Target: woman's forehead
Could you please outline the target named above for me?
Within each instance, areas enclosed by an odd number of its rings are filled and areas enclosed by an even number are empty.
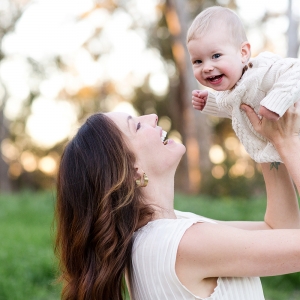
[[[128,130],[125,130],[129,127],[129,123],[128,123],[131,118],[132,120],[132,116],[127,113],[121,112],[108,112],[110,113],[106,113],[106,116],[108,116],[123,132]]]
[[[105,113],[105,115],[112,119],[113,121],[117,120],[115,121],[126,121],[129,116],[130,118],[130,115],[126,113],[122,112],[107,112],[109,113]]]

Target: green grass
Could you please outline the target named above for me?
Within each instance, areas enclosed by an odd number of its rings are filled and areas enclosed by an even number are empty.
[[[50,193],[40,193],[25,192],[8,196],[0,195],[0,300],[55,300],[60,299],[60,286],[54,283],[56,268],[56,263],[53,251],[53,233],[52,229],[54,202],[54,196]],[[196,197],[176,195],[175,202],[176,209],[194,212],[212,218],[224,220],[262,220],[265,209],[265,199],[250,200],[240,199],[231,200],[227,198],[219,199],[213,199],[206,197]],[[300,276],[298,272],[290,275],[262,278],[265,295],[267,300],[300,300]]]
[[[0,276],[0,300],[49,300],[60,299],[59,286],[54,284],[55,272],[55,261],[53,251],[52,221],[53,217],[54,197],[49,193],[22,193],[22,195],[0,196]]]

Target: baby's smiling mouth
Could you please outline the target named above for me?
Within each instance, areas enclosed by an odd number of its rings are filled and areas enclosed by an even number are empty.
[[[223,77],[223,74],[220,75],[212,76],[206,78],[207,80],[211,82],[215,82],[219,80]]]
[[[168,142],[168,140],[165,140],[166,136],[167,136],[167,132],[163,130],[162,129],[162,133],[161,140],[165,146]]]

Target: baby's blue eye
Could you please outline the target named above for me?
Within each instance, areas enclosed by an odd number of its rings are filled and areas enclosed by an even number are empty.
[[[211,57],[214,59],[216,59],[220,57],[222,55],[218,53],[216,54],[215,54]]]
[[[196,60],[195,59],[194,64],[201,64],[203,62],[200,60]]]

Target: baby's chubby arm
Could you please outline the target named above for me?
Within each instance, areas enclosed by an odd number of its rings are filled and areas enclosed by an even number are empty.
[[[282,59],[279,57],[271,66],[268,70],[264,76],[261,87],[267,93],[265,97],[260,102],[261,107],[259,113],[261,115],[267,118],[271,119],[276,120],[284,114],[287,110],[290,107],[299,100],[300,86],[299,81],[300,63],[299,59],[290,58],[286,58]],[[270,115],[268,111],[263,109],[265,108],[274,113],[274,116]],[[270,88],[270,83],[273,85]]]
[[[215,94],[206,90],[193,90],[192,93],[192,104],[194,109],[199,110],[204,114],[212,115],[213,116],[220,117],[231,118],[231,115],[227,114],[227,113],[220,110],[216,101]]]

